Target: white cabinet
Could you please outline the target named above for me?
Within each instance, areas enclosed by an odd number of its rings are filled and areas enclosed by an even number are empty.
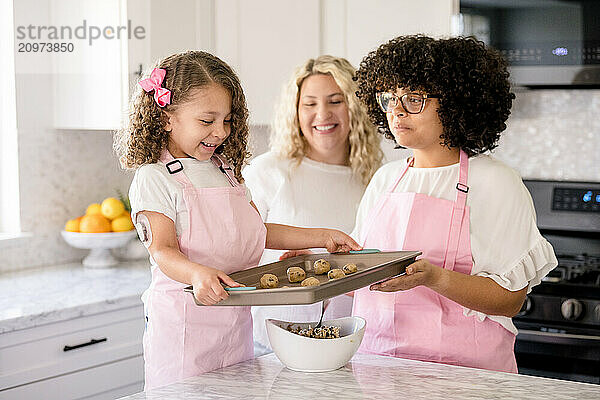
[[[379,0],[366,2],[362,0],[306,0],[301,2],[294,0],[222,0],[216,1],[202,0],[203,5],[214,14],[214,36],[209,43],[208,49],[230,64],[240,76],[247,97],[251,124],[267,124],[271,121],[273,112],[283,84],[287,81],[294,68],[308,59],[324,54],[345,57],[356,67],[364,56],[379,45],[396,36],[418,33],[437,36],[450,36],[452,15],[458,11],[458,0],[432,0],[425,3],[412,0]]]
[[[119,128],[124,117],[128,98],[127,67],[127,51],[128,37],[133,34],[134,26],[128,26],[126,4],[126,0],[108,0],[100,2],[89,0],[52,0],[50,8],[50,25],[60,29],[60,34],[64,37],[61,42],[71,46],[72,51],[54,53],[50,55],[53,81],[54,129],[86,129],[109,130]]]
[[[134,393],[143,390],[144,371],[143,373],[142,339],[144,328],[143,305],[123,309],[7,333],[0,336],[0,399],[30,399],[61,400],[87,398],[102,399],[109,399]]]
[[[426,2],[407,0],[376,0],[367,2],[360,0],[345,0],[345,13],[334,13],[330,11],[328,15],[345,15],[345,56],[351,63],[357,67],[363,57],[380,45],[397,36],[413,34],[422,34],[437,37],[450,35],[452,16],[458,12],[458,0],[430,0]],[[338,0],[330,2],[325,1],[323,6],[331,8]]]
[[[281,90],[282,85],[289,77],[294,67],[307,59],[318,55],[320,51],[320,2],[316,0],[255,0],[251,1],[237,0],[219,0],[214,3],[214,53],[232,66],[239,75],[247,97],[251,123],[258,124],[269,123],[272,116],[273,108]]]
[[[362,0],[181,0],[166,3],[161,0],[54,0],[55,17],[61,21],[68,17],[67,24],[75,27],[88,17],[88,23],[100,26],[116,25],[144,29],[143,40],[132,36],[130,30],[122,40],[101,38],[88,45],[84,42],[77,45],[77,53],[61,54],[55,67],[55,127],[73,129],[117,129],[124,117],[131,88],[139,79],[139,70],[145,70],[159,58],[181,51],[196,49],[211,52],[230,64],[239,75],[247,97],[251,124],[269,124],[282,87],[292,73],[293,68],[310,58],[325,54],[345,57],[356,66],[365,55],[382,43],[398,35],[420,33],[437,36],[450,35],[452,16],[458,12],[458,0],[431,0],[425,3],[412,0],[377,0],[366,2]]]

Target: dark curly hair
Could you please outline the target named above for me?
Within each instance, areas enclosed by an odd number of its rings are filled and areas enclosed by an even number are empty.
[[[175,111],[178,106],[188,101],[194,90],[216,83],[225,88],[232,97],[231,116],[231,133],[223,143],[214,152],[223,155],[231,166],[237,179],[243,181],[241,170],[250,154],[247,150],[248,128],[248,112],[245,98],[241,84],[235,72],[224,62],[211,54],[200,51],[189,51],[172,55],[161,60],[146,73],[146,78],[154,68],[166,69],[166,74],[162,87],[171,90],[171,104],[162,108],[157,105],[153,97],[153,93],[147,93],[138,85],[132,98],[128,125],[114,134],[114,147],[122,167],[128,169],[135,169],[143,165],[157,162],[163,149],[167,146],[169,135],[164,128],[166,120],[165,111]]]
[[[470,155],[480,154],[496,147],[501,132],[506,129],[506,124],[515,95],[510,92],[509,74],[506,62],[500,53],[472,37],[460,37],[445,39],[436,39],[420,35],[398,37],[389,41],[367,55],[362,61],[356,75],[359,89],[356,94],[366,106],[369,116],[380,132],[388,139],[394,139],[388,125],[385,113],[379,108],[375,96],[376,92],[385,91],[395,92],[398,87],[440,96],[437,112],[443,127],[440,144],[453,148],[461,148]]]

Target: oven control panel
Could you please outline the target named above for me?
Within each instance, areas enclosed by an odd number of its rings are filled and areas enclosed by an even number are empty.
[[[529,321],[533,320],[558,323],[563,322],[570,321],[593,326],[600,326],[600,300],[567,298],[555,296],[550,296],[530,294],[528,295],[521,311],[518,315],[514,317],[516,320]]]
[[[600,213],[600,189],[594,189],[587,187],[571,188],[555,187],[553,191],[552,206],[552,210],[559,211],[579,211]]]
[[[537,215],[537,222],[539,230],[570,231],[584,233],[600,233],[600,182],[580,182],[558,181],[523,180],[532,197]]]

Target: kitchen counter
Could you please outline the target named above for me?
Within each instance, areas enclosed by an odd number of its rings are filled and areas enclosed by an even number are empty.
[[[344,367],[335,371],[323,373],[308,373],[296,372],[285,368],[273,353],[199,376],[186,379],[181,382],[122,398],[127,400],[156,399],[229,399],[233,398],[260,399],[394,399],[402,398],[413,399],[538,399],[545,400],[588,399],[600,399],[600,386],[589,384],[497,372],[396,358],[358,354]]]
[[[141,304],[141,294],[149,286],[151,278],[149,260],[124,262],[112,268],[100,269],[85,268],[79,263],[39,268],[0,274],[0,334],[89,315],[125,308]]]

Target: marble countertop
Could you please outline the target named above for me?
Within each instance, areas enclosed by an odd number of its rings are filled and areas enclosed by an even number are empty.
[[[145,260],[124,262],[112,268],[98,269],[85,268],[79,263],[39,268],[0,274],[0,334],[36,326],[133,306],[141,304],[141,294],[149,286],[151,278],[149,262]]]
[[[538,399],[543,400],[600,399],[600,386],[591,384],[528,376],[379,356],[357,354],[346,366],[335,371],[323,373],[306,373],[289,370],[281,364],[274,354],[261,357],[185,380],[174,384],[122,398],[127,400],[180,399],[230,399],[234,398],[253,399],[409,399]]]

